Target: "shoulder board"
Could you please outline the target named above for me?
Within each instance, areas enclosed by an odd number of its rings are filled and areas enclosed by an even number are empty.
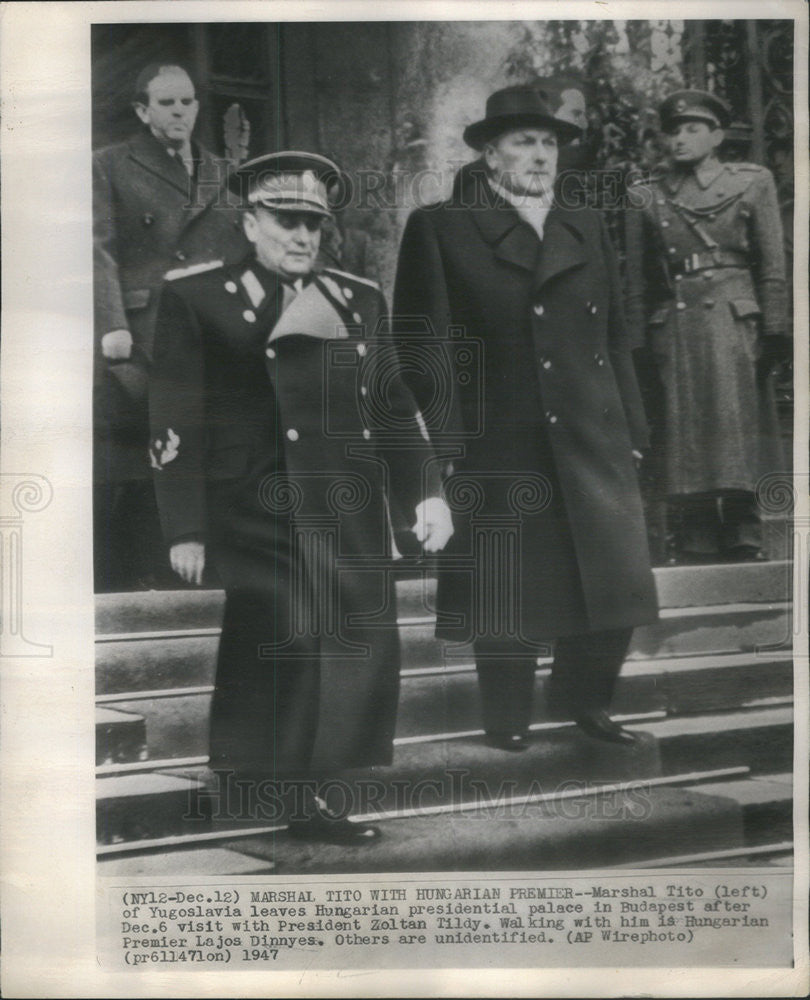
[[[663,171],[654,171],[643,175],[633,177],[629,184],[632,187],[659,182],[665,175]]]
[[[165,273],[164,280],[171,281],[216,269],[222,267],[224,263],[223,259],[201,263],[182,268],[173,269]]]
[[[724,164],[726,171],[732,174],[739,173],[762,173],[767,172],[767,168],[757,164],[747,163],[729,163]]]
[[[363,284],[378,290],[380,287],[378,283],[372,280],[350,273],[333,268],[325,268],[323,274],[338,276],[343,279],[348,279],[355,282]]]

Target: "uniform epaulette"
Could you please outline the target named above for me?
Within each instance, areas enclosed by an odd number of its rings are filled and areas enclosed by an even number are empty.
[[[732,173],[740,171],[751,172],[755,172],[759,173],[764,172],[766,168],[758,164],[746,163],[734,163],[725,165]]]
[[[378,283],[372,280],[347,272],[342,271],[334,268],[325,268],[324,271],[325,274],[340,276],[342,278],[349,279],[369,286],[375,289],[379,290],[380,287]]]
[[[164,280],[171,281],[223,267],[224,261],[220,259],[215,261],[205,262],[171,270],[164,275]]]

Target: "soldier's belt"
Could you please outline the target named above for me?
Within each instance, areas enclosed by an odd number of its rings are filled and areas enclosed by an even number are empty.
[[[707,269],[732,268],[744,268],[750,265],[747,255],[733,251],[714,250],[716,251],[696,252],[680,260],[669,262],[670,271],[674,274],[688,274]]]

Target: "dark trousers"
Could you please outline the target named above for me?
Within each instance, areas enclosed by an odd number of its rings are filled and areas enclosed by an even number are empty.
[[[754,493],[739,491],[724,496],[710,495],[681,496],[669,499],[677,551],[686,554],[705,556],[732,552],[741,546],[760,547],[762,543],[762,528]]]
[[[582,713],[607,708],[611,701],[616,681],[627,653],[633,633],[632,627],[563,637],[556,640],[551,676],[547,688],[548,703],[552,714],[573,718]],[[513,657],[504,656],[503,647],[496,649],[485,640],[477,640],[474,645],[484,727],[488,733],[513,733],[527,730],[531,720],[536,657]]]

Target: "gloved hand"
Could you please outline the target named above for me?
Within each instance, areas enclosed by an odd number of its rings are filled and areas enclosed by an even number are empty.
[[[435,552],[443,549],[453,532],[452,516],[449,508],[444,500],[440,497],[430,497],[416,505],[416,522],[412,529],[414,533],[426,552]]]

